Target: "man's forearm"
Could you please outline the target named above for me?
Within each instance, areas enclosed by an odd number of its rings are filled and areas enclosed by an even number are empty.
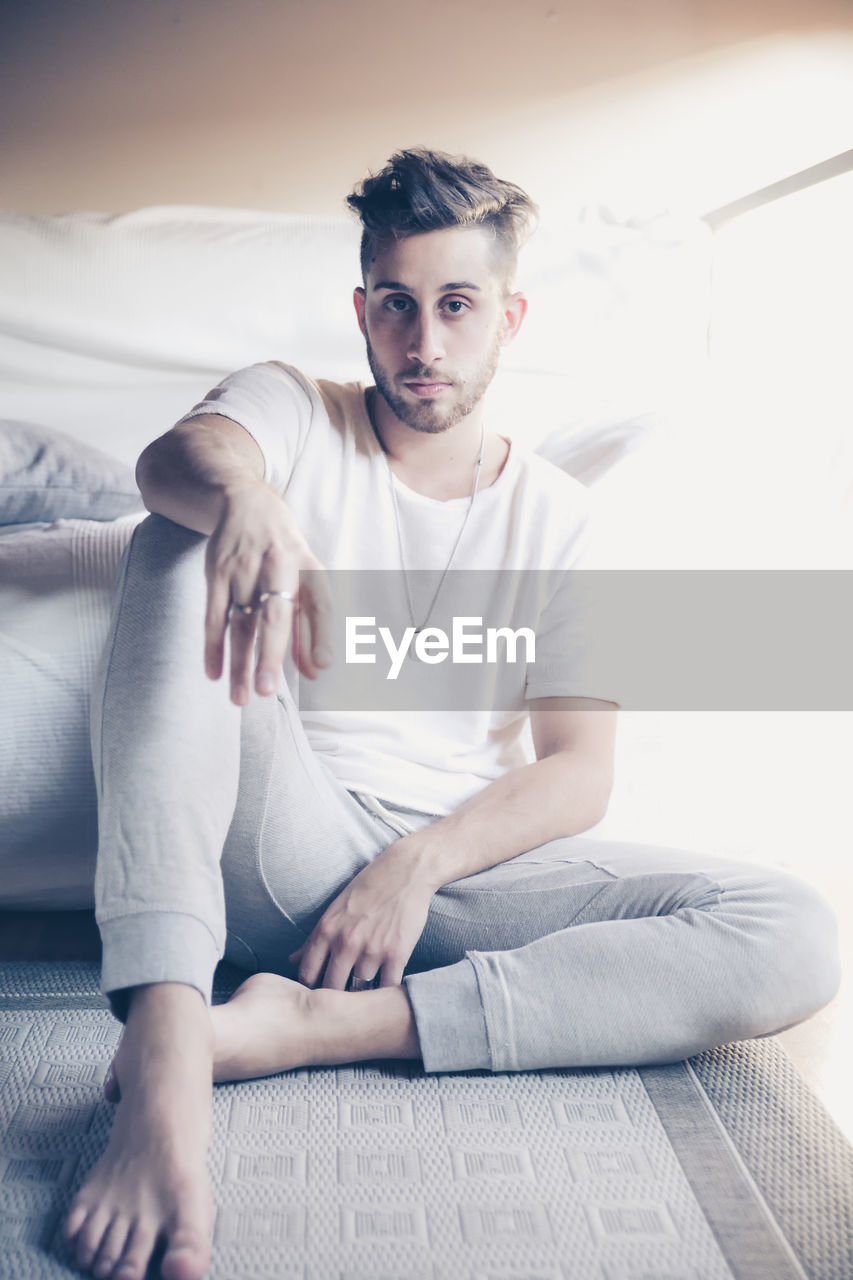
[[[263,460],[259,449],[252,437],[239,425],[221,416],[199,418],[173,429],[147,447],[137,463],[137,482],[148,509],[203,534],[211,534],[218,524],[228,495],[240,489],[263,484]]]
[[[413,878],[436,888],[502,862],[549,841],[585,831],[603,818],[612,783],[612,774],[600,763],[568,750],[558,752],[509,773],[488,785],[451,815],[410,836],[397,841],[386,852],[390,857],[406,859]]]

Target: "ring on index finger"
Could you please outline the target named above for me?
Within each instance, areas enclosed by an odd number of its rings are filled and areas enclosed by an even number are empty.
[[[242,603],[232,600],[230,606],[230,613],[238,613],[243,616],[248,617],[252,616],[256,611],[257,606],[251,603]]]

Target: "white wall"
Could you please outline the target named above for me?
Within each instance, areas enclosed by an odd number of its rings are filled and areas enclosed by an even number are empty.
[[[850,146],[848,123],[853,117],[853,8],[847,0],[437,0],[425,7],[396,0],[7,0],[0,30],[0,118],[3,134],[0,204],[47,213],[77,208],[120,210],[153,203],[202,203],[321,212],[338,211],[351,184],[400,145],[422,143],[482,157],[502,175],[525,184],[544,204],[605,199],[645,209],[672,204],[705,210]]]

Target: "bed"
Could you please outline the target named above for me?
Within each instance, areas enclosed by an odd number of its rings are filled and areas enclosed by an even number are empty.
[[[122,214],[76,213],[52,217],[0,212],[0,675],[0,908],[90,907],[97,825],[87,731],[87,692],[106,623],[115,568],[141,510],[131,468],[142,447],[167,428],[227,372],[256,361],[278,357],[316,376],[343,380],[367,376],[350,300],[357,265],[357,232],[347,219],[170,206]],[[532,302],[528,326],[506,355],[489,396],[489,427],[533,447],[591,487],[599,514],[597,553],[601,569],[686,569],[767,567],[749,533],[755,521],[754,481],[714,432],[706,407],[711,238],[706,225],[664,214],[644,219],[588,207],[556,225],[544,223],[522,259],[521,280]],[[717,849],[804,871],[829,889],[846,842],[850,757],[849,719],[828,712],[666,711],[651,708],[620,715],[616,783],[608,815],[592,835]],[[29,970],[7,979],[17,993],[3,1013],[16,1035],[27,1018],[43,1017],[46,1043],[57,1031],[42,992]],[[52,975],[53,986],[80,983],[56,1008],[96,1008],[92,969]],[[330,1107],[342,1081],[316,1081]],[[842,1276],[844,1261],[809,1270],[811,1275]],[[49,1214],[32,1229],[47,1242],[55,1228]],[[745,1059],[745,1077],[761,1083],[761,1069]],[[34,1275],[43,1264],[21,1246]],[[388,1084],[377,1068],[367,1084]],[[823,1231],[838,1236],[834,1218]]]
[[[88,904],[94,831],[85,743],[86,684],[102,633],[115,561],[140,509],[131,470],[138,453],[229,371],[256,361],[279,357],[315,376],[347,380],[368,374],[349,296],[357,274],[357,228],[350,219],[185,206],[142,209],[126,214],[0,215],[0,641],[3,645],[2,718],[17,727],[0,745],[0,777],[16,781],[3,789],[6,873],[1,894],[6,905],[27,906],[34,899],[32,850],[60,846],[46,879],[56,906]],[[543,223],[521,257],[520,280],[532,304],[522,335],[506,352],[489,396],[489,426],[535,448],[592,488],[598,512],[598,564],[605,569],[780,568],[767,554],[771,496],[741,440],[737,457],[710,409],[707,351],[713,237],[705,223],[665,213],[642,217],[589,207]],[[794,862],[807,834],[826,851],[838,842],[842,765],[850,736],[846,725],[823,712],[799,717],[645,710],[621,716],[617,784],[602,834],[703,847],[721,841],[735,853]],[[772,797],[794,777],[791,751],[808,734],[811,792],[774,822]],[[47,675],[58,692],[48,717],[35,693]],[[58,818],[73,809],[73,841]],[[838,457],[822,461],[827,477],[838,472]],[[21,857],[11,874],[12,845]]]

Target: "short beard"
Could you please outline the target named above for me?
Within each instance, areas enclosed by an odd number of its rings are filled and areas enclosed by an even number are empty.
[[[502,335],[499,329],[495,335],[493,347],[486,358],[466,381],[452,383],[460,392],[460,400],[447,411],[429,402],[413,405],[404,400],[395,390],[391,379],[376,359],[369,337],[365,335],[368,363],[378,391],[397,418],[412,429],[425,434],[439,434],[455,426],[472,412],[483,397],[497,370],[502,343]],[[413,379],[428,377],[428,366],[414,366],[405,373]],[[440,380],[442,375],[437,373],[435,379]]]

